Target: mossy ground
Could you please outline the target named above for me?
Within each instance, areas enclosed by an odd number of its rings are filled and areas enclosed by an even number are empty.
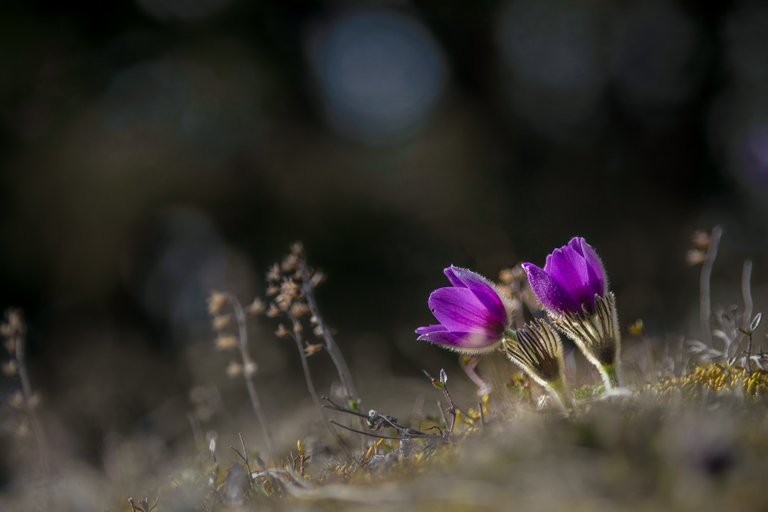
[[[42,510],[72,511],[87,510],[130,511],[129,495],[139,507],[139,497],[159,498],[155,512],[275,510],[330,511],[382,510],[417,511],[580,510],[683,511],[768,510],[768,372],[709,365],[696,367],[686,375],[633,386],[625,393],[604,393],[600,386],[584,386],[574,391],[577,407],[567,415],[553,406],[542,407],[523,378],[513,379],[506,390],[459,414],[451,439],[378,439],[345,432],[348,453],[308,436],[278,462],[269,462],[266,474],[257,453],[249,453],[249,463],[256,476],[250,483],[244,463],[220,438],[216,463],[207,452],[168,461],[140,480],[121,479],[92,470],[55,468],[50,479],[37,478],[15,482],[12,492],[0,497],[0,509],[11,511]],[[444,419],[426,418],[416,427],[431,433]],[[338,418],[364,430],[354,417]],[[377,434],[394,435],[393,431],[382,429]]]
[[[349,458],[337,453],[328,457],[312,456],[313,447],[297,447],[290,458],[249,483],[242,464],[236,462],[225,466],[202,460],[191,461],[160,487],[157,511],[206,510],[365,510],[451,511],[468,510],[580,511],[584,510],[679,511],[765,510],[768,506],[768,373],[714,365],[696,367],[690,374],[632,388],[631,393],[602,394],[600,387],[584,387],[576,390],[577,408],[566,416],[553,408],[539,409],[521,388],[517,402],[495,403],[493,397],[482,406],[459,416],[452,441],[414,439],[406,441],[347,437],[351,454]],[[123,502],[111,510],[130,510]]]

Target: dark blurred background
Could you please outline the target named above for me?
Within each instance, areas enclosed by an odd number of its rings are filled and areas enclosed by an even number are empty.
[[[0,22],[0,305],[23,307],[30,323],[30,367],[50,412],[86,454],[98,454],[109,432],[130,429],[174,396],[182,419],[189,389],[218,380],[228,358],[213,354],[205,298],[211,289],[230,289],[246,301],[264,292],[266,270],[296,240],[303,240],[311,263],[329,276],[317,298],[364,390],[389,377],[420,378],[420,369],[456,368],[453,355],[415,341],[414,328],[432,321],[425,304],[429,291],[445,282],[440,270],[452,262],[495,277],[500,269],[527,260],[542,263],[547,253],[576,234],[585,236],[603,257],[618,298],[623,327],[638,317],[661,343],[682,333],[695,335],[698,270],[685,264],[691,231],[721,223],[726,233],[715,275],[715,302],[738,302],[741,260],[753,257],[755,302],[764,304],[768,260],[768,6],[764,2],[582,1],[525,0],[348,2],[215,0],[3,1]],[[273,323],[261,320],[253,328],[252,350],[261,367],[258,379],[267,391],[279,385],[296,401],[307,400],[293,346],[272,336]],[[270,395],[266,406],[276,413],[292,409]],[[321,374],[328,361],[311,360]]]

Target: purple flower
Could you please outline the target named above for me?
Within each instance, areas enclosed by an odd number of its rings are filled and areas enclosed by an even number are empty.
[[[466,353],[477,353],[492,350],[501,340],[510,321],[507,307],[492,283],[478,274],[466,269],[452,266],[443,271],[453,287],[438,288],[429,296],[428,305],[435,317],[441,323],[417,328],[418,340],[430,342],[455,351]]]
[[[581,314],[584,310],[590,314],[595,311],[595,296],[604,297],[607,293],[607,282],[606,275],[602,262],[592,247],[581,237],[574,237],[567,245],[553,251],[547,258],[543,269],[531,263],[526,263],[522,265],[527,274],[532,290],[544,308],[556,314]]]

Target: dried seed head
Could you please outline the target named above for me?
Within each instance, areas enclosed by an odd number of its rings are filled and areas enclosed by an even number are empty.
[[[2,373],[7,377],[13,377],[17,374],[18,368],[15,360],[10,360],[2,365]]]
[[[322,337],[324,334],[323,328],[319,325],[316,325],[313,330],[313,334],[318,337]]]
[[[220,336],[216,338],[215,342],[215,346],[216,350],[222,350],[220,351],[235,349],[238,345],[238,341],[236,337],[227,335],[228,336]]]
[[[19,409],[23,407],[25,402],[24,397],[21,391],[14,391],[8,398],[8,403],[12,408]]]
[[[40,402],[41,402],[40,395],[37,393],[33,393],[30,397],[28,404],[29,408],[33,409],[39,406]]]
[[[255,375],[257,368],[256,364],[252,361],[249,361],[244,365],[243,370],[244,374],[248,377]]]
[[[226,369],[226,375],[230,378],[234,378],[239,376],[242,372],[243,368],[241,364],[232,360],[228,365]]]
[[[280,294],[275,300],[275,304],[281,312],[287,312],[292,305],[293,301],[293,297],[285,294]]]
[[[285,279],[282,283],[280,289],[280,293],[293,296],[298,296],[300,290],[300,286],[294,281],[289,279]]]
[[[701,230],[696,230],[692,235],[691,239],[692,243],[695,248],[706,252],[709,248],[711,243],[711,238],[709,233],[705,231]]]
[[[307,305],[303,302],[296,302],[291,306],[290,311],[291,315],[296,318],[300,318],[308,314],[310,310]]]
[[[273,303],[272,302],[266,312],[266,316],[270,318],[274,318],[278,316],[280,312],[279,308]]]
[[[264,312],[265,310],[264,302],[259,298],[255,298],[251,304],[247,308],[248,313],[255,316],[260,314]]]
[[[706,261],[707,255],[704,251],[697,249],[692,249],[687,252],[686,256],[686,260],[689,265],[694,266],[702,264]]]
[[[296,334],[301,334],[303,331],[303,327],[301,323],[297,321],[295,321],[292,326],[293,328],[293,332]]]
[[[303,243],[299,241],[295,242],[291,245],[291,254],[296,256],[300,256],[303,255],[304,250]]]
[[[309,285],[313,287],[313,288],[325,281],[325,276],[322,272],[318,271],[312,275]]]
[[[268,287],[267,286],[266,293],[268,296],[274,296],[278,294],[280,290],[278,286],[272,285]]]
[[[213,322],[213,328],[218,331],[223,329],[231,324],[232,319],[232,315],[218,315],[213,317],[212,324]]]
[[[29,423],[25,420],[19,423],[16,429],[15,434],[19,437],[23,438],[27,437],[30,433],[30,428]]]
[[[307,357],[311,356],[323,350],[323,345],[321,344],[309,344],[304,347],[304,352]]]
[[[281,323],[280,323],[275,333],[276,336],[280,338],[284,338],[289,336],[290,334],[287,328]]]
[[[2,334],[5,336],[9,336],[23,334],[24,330],[24,322],[20,309],[10,309],[6,311],[6,321],[2,327]]]
[[[227,301],[227,295],[224,293],[215,291],[210,294],[208,301],[208,310],[210,315],[214,315],[219,314],[224,307]]]
[[[515,274],[512,268],[505,268],[500,271],[499,276],[499,280],[500,282],[508,285],[514,282],[515,278]]]
[[[267,280],[270,282],[275,282],[280,280],[281,278],[280,266],[275,262],[270,268],[267,274]]]
[[[288,254],[283,260],[281,264],[281,270],[287,273],[295,271],[297,269],[299,261],[299,257],[295,254]]]

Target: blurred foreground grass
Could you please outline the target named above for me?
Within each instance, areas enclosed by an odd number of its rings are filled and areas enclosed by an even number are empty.
[[[522,385],[511,392],[515,399],[496,400],[497,393],[485,402],[482,416],[478,408],[461,414],[450,440],[436,438],[404,440],[376,439],[352,434],[345,436],[350,454],[316,443],[299,445],[280,463],[271,463],[267,472],[255,452],[247,455],[254,477],[250,483],[244,462],[228,455],[213,460],[209,452],[185,461],[168,474],[155,476],[157,511],[218,510],[351,510],[457,511],[462,510],[590,511],[595,510],[667,511],[764,510],[768,507],[768,373],[714,365],[696,367],[688,375],[598,396],[586,387],[576,394],[582,398],[568,417],[551,407],[538,407]],[[75,475],[62,475],[49,491],[50,510],[86,510],[85,498],[74,490],[81,484]],[[2,510],[27,510],[42,502],[42,494],[28,493]],[[131,510],[126,497],[117,497],[107,510]],[[134,499],[136,510],[141,510],[139,497]],[[377,434],[394,435],[383,428]],[[214,452],[224,453],[224,445]]]

